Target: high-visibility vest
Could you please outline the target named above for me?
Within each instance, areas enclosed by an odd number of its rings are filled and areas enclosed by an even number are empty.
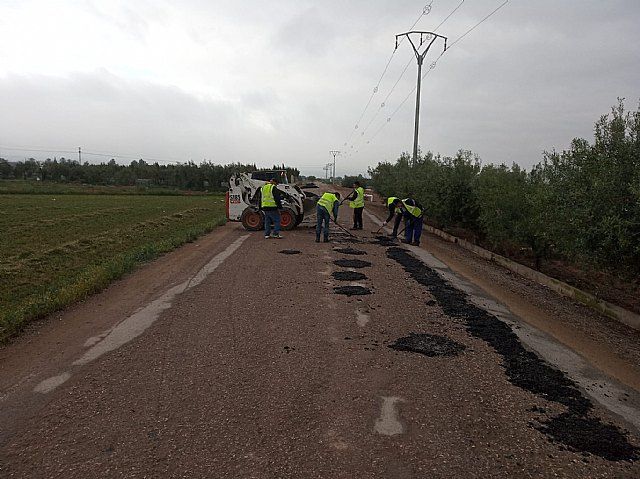
[[[355,200],[350,202],[349,206],[352,208],[362,208],[365,206],[364,195],[364,189],[363,187],[359,187],[355,189],[356,195],[357,195]]]
[[[408,199],[404,199],[406,200],[402,200],[402,202],[405,208],[412,216],[416,217],[416,218],[421,216],[422,212],[420,208],[416,206],[412,206],[407,204]]]
[[[261,206],[262,208],[266,207],[270,207],[274,208],[278,206],[277,205],[273,192],[274,185],[270,183],[266,183],[268,184],[263,185],[261,189]]]
[[[334,205],[338,200],[335,194],[331,193],[324,193],[318,201],[318,206],[324,207],[331,215]]]
[[[387,200],[387,206],[391,205],[394,201],[400,199],[397,197],[389,197]],[[401,212],[400,208],[396,207],[395,209],[395,213],[399,213]]]

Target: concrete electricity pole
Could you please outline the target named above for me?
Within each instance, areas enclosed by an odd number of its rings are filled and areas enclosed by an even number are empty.
[[[336,169],[336,156],[340,154],[340,151],[338,150],[332,150],[331,149],[330,154],[333,155],[333,182],[335,185]]]
[[[413,164],[417,164],[418,148],[419,120],[420,101],[421,83],[422,73],[421,73],[423,61],[433,43],[439,38],[444,39],[444,51],[446,51],[447,45],[447,38],[432,32],[420,31],[412,31],[396,35],[396,50],[399,44],[398,37],[406,37],[412,45],[417,61],[418,65],[417,88],[414,138],[413,155]],[[414,38],[417,43],[417,36],[419,36],[419,44],[414,43]],[[420,51],[426,43],[426,46],[422,52]]]
[[[80,165],[82,163],[81,156],[81,147],[78,147],[78,157]]]

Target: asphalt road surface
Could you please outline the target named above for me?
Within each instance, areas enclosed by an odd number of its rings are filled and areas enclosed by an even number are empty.
[[[0,351],[0,478],[471,478],[503,477],[640,478],[638,333],[584,311],[580,307],[427,235],[421,248],[407,247],[375,238],[370,214],[355,239],[334,227],[331,244],[314,243],[314,232],[306,223],[280,240],[267,240],[232,223],[144,267],[81,304],[34,325],[28,333]],[[349,226],[344,210],[341,224]]]

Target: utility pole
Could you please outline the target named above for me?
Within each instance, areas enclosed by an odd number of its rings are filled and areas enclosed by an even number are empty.
[[[340,151],[338,150],[332,150],[329,152],[332,156],[333,154],[333,183],[335,183],[336,173],[336,156],[340,154]]]
[[[413,165],[417,164],[418,148],[419,119],[421,84],[422,73],[421,73],[423,61],[433,43],[439,38],[444,40],[444,51],[446,51],[447,45],[447,38],[432,32],[422,31],[412,31],[396,35],[396,50],[399,44],[398,37],[406,37],[412,45],[418,64],[418,73],[417,78],[415,124],[414,136],[413,157]],[[419,36],[419,44],[414,43],[414,38],[417,43],[417,36]],[[420,51],[426,43],[426,46],[422,52]]]
[[[78,159],[80,164],[82,164],[81,155],[81,147],[78,147]]]

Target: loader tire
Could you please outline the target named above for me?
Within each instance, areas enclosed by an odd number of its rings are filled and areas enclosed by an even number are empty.
[[[289,230],[293,229],[296,225],[296,218],[297,216],[294,211],[288,208],[286,208],[281,211],[281,218],[280,222],[282,230]]]
[[[261,212],[255,209],[251,208],[246,208],[243,212],[241,216],[241,220],[242,224],[246,230],[251,231],[258,231],[264,228],[264,220],[263,216]]]

